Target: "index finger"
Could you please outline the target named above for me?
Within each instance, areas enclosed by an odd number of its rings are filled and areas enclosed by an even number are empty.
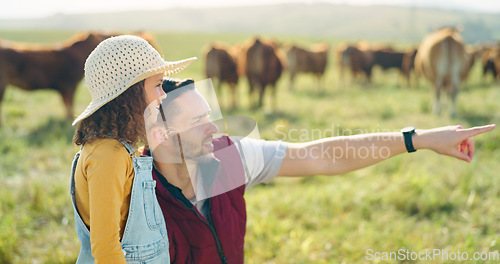
[[[469,137],[476,136],[476,135],[490,131],[494,129],[496,125],[495,124],[491,124],[489,125],[474,127],[467,129],[462,129],[462,131],[465,131],[468,138]]]

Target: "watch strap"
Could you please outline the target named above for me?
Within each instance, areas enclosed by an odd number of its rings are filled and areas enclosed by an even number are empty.
[[[414,133],[415,135],[415,130],[410,130],[412,131],[403,132],[404,140],[406,148],[409,153],[415,152],[416,150],[413,145],[412,137]]]

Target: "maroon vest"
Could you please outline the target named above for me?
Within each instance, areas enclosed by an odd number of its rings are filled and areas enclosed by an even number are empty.
[[[234,144],[226,136],[214,141],[215,156],[220,163],[219,170],[224,170],[228,172],[241,171],[236,177],[243,185],[229,191],[205,200],[209,213],[206,219],[197,209],[182,193],[180,189],[170,183],[157,171],[153,169],[153,177],[157,183],[156,194],[165,219],[168,234],[171,263],[201,263],[205,264],[218,263],[243,263],[244,257],[244,239],[246,228],[246,210],[244,196],[245,190],[243,168],[239,154]],[[216,150],[224,149],[223,154]],[[228,171],[227,168],[233,168]]]

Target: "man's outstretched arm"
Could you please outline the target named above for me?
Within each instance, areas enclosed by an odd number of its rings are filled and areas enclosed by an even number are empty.
[[[342,174],[372,165],[389,158],[407,151],[404,142],[403,134],[399,132],[389,132],[385,133],[378,133],[327,138],[304,143],[289,143],[279,172],[277,176],[291,176],[330,175]],[[455,157],[470,162],[474,154],[474,136],[494,129],[495,125],[490,125],[465,129],[460,126],[452,126],[416,131],[412,138],[415,149],[430,149],[440,154]]]

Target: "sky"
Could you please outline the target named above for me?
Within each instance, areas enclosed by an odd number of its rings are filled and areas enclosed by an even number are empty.
[[[87,0],[8,0],[3,2],[0,10],[0,19],[15,19],[38,18],[59,14],[95,13],[119,11],[142,10],[159,10],[175,7],[190,7],[199,8],[233,6],[277,4],[288,2],[313,3],[323,2],[348,4],[357,5],[374,5],[378,4],[391,5],[422,6],[428,6],[444,8],[493,13],[500,13],[500,0],[174,0]]]

